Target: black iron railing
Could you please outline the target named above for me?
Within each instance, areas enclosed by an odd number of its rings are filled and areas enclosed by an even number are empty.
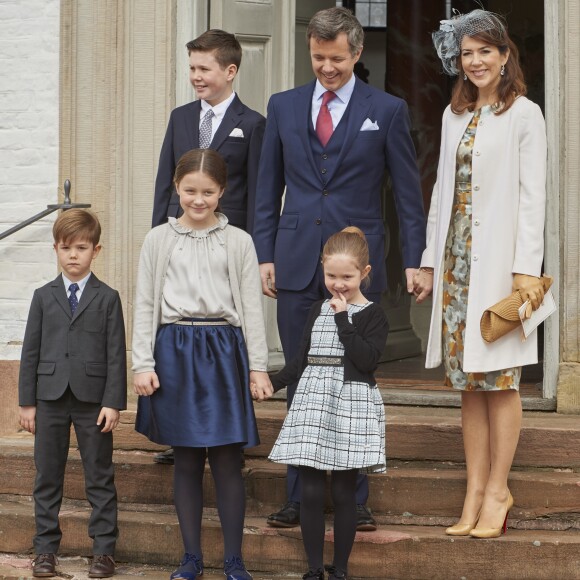
[[[1,233],[0,234],[0,240],[1,240],[52,213],[61,209],[66,210],[74,208],[90,208],[92,204],[72,203],[70,199],[71,183],[67,178],[64,183],[64,202],[60,204],[51,204],[46,207],[48,208],[11,228]]]

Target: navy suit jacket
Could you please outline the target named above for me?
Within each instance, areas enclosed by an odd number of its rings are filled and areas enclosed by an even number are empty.
[[[230,224],[252,233],[255,195],[259,160],[266,121],[263,116],[244,105],[236,95],[226,112],[209,148],[219,151],[224,159],[228,168],[227,186],[220,203],[221,210],[228,218]],[[182,213],[173,183],[173,179],[176,165],[182,155],[188,151],[199,147],[199,129],[201,102],[198,100],[172,110],[161,151],[155,187],[152,227],[166,222],[168,217],[179,217]],[[243,131],[243,137],[233,137],[229,135],[235,127]]]
[[[349,225],[357,226],[365,233],[369,245],[372,276],[369,292],[378,292],[386,289],[385,236],[381,210],[382,186],[386,169],[390,174],[400,226],[401,240],[404,267],[419,267],[425,244],[425,221],[420,182],[414,147],[411,138],[407,105],[404,101],[356,79],[348,110],[341,121],[347,122],[346,135],[333,170],[322,174],[319,163],[314,157],[310,140],[311,103],[315,82],[272,96],[269,102],[256,197],[256,210],[253,236],[260,263],[274,262],[277,288],[296,291],[304,289],[312,279],[320,260],[321,249],[329,236]],[[378,130],[360,131],[366,119],[378,125]],[[285,186],[286,190],[283,212],[280,216],[282,197]]]
[[[87,282],[74,315],[72,316],[62,275],[34,292],[26,328],[21,357],[19,384],[19,406],[35,406],[37,400],[57,400],[63,395],[69,385],[75,397],[81,401],[121,410],[126,408],[127,392],[127,377],[125,331],[121,302],[118,292],[105,284],[92,274]]]

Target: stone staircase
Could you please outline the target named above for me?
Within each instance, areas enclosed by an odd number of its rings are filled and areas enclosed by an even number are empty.
[[[465,483],[459,409],[386,406],[388,474],[370,476],[371,490],[369,504],[381,527],[375,532],[358,533],[350,562],[350,577],[363,579],[529,579],[569,580],[580,579],[580,417],[527,411],[509,485],[516,502],[510,516],[508,534],[496,540],[446,537],[442,528],[454,522],[461,509]],[[134,406],[122,414],[122,421],[115,434],[116,481],[120,503],[120,535],[117,554],[118,561],[167,566],[158,576],[145,575],[149,578],[168,578],[168,571],[181,557],[182,547],[177,520],[172,505],[172,467],[154,464],[151,457],[159,448],[133,431]],[[244,542],[244,557],[256,580],[299,576],[307,568],[299,529],[279,530],[265,525],[265,516],[285,502],[285,468],[266,461],[285,414],[285,401],[275,400],[255,405],[263,444],[246,452],[247,515]],[[30,553],[34,526],[31,493],[34,475],[32,436],[26,433],[0,438],[0,552]],[[61,553],[76,556],[90,556],[90,543],[86,533],[89,511],[84,496],[82,465],[73,439],[67,473],[61,523],[64,534]],[[212,480],[205,477],[204,558],[207,567],[220,569],[222,559],[222,541]],[[328,558],[330,562],[333,537],[330,517],[327,535]],[[21,572],[14,576],[3,575],[0,569],[0,578],[24,578]]]

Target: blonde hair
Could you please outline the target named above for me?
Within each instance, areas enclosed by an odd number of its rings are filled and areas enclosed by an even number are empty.
[[[365,234],[362,230],[354,226],[349,226],[332,235],[327,241],[323,248],[321,261],[323,265],[326,259],[334,255],[347,255],[354,259],[357,269],[362,272],[369,264],[369,249]],[[367,286],[370,282],[368,275],[363,281],[363,285]]]

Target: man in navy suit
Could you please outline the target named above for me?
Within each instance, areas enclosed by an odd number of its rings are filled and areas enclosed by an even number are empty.
[[[265,126],[265,117],[244,105],[233,90],[233,82],[241,64],[242,52],[240,44],[234,35],[222,30],[211,29],[187,44],[190,64],[190,81],[199,100],[177,108],[172,111],[161,151],[156,181],[152,223],[153,227],[166,222],[168,217],[178,217],[183,213],[173,182],[175,168],[181,156],[189,150],[199,148],[210,148],[219,152],[226,162],[228,172],[226,189],[220,201],[220,209],[227,217],[230,224],[252,233],[255,203],[255,195],[259,161]],[[156,463],[170,464],[174,462],[173,449],[155,455]]]
[[[362,53],[364,33],[357,19],[345,8],[329,8],[314,15],[306,31],[316,81],[272,96],[269,103],[257,188],[254,239],[260,264],[263,293],[278,300],[278,326],[285,357],[290,361],[296,353],[311,303],[327,296],[320,261],[321,250],[329,236],[349,225],[358,226],[365,234],[369,245],[373,279],[365,294],[369,300],[380,302],[381,293],[386,287],[385,234],[381,210],[382,186],[386,169],[390,175],[400,224],[402,255],[408,291],[412,293],[412,277],[419,265],[425,244],[425,223],[420,182],[407,107],[403,100],[369,86],[356,78],[352,69]],[[288,504],[268,518],[269,525],[288,527],[298,525],[300,495],[296,468],[288,467]],[[365,505],[368,495],[368,481],[362,476],[357,485],[357,529],[373,530],[377,525]],[[288,388],[288,406],[292,400],[296,384]],[[286,187],[284,206],[281,215],[282,197]]]
[[[172,111],[160,155],[155,191],[152,225],[156,226],[166,222],[169,216],[179,217],[182,213],[173,183],[174,171],[179,158],[189,150],[199,148],[210,148],[218,151],[226,162],[228,173],[228,183],[220,204],[221,210],[228,218],[229,223],[251,233],[253,224],[255,192],[259,161],[265,125],[264,117],[243,104],[233,90],[233,82],[241,63],[242,49],[235,36],[222,30],[213,29],[207,31],[194,40],[187,43],[190,65],[190,81],[195,90],[198,100],[177,108]]]

